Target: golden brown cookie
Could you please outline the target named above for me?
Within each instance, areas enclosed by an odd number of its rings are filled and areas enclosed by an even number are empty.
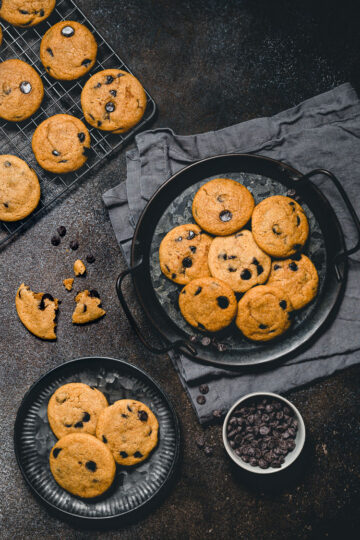
[[[47,72],[56,79],[63,80],[74,80],[86,74],[93,66],[95,62],[97,53],[97,43],[92,33],[86,26],[74,21],[62,21],[49,28],[42,39],[40,47],[40,58]]]
[[[145,460],[156,446],[158,441],[158,431],[159,427],[157,419],[151,410],[143,403],[139,401],[128,399],[123,399],[116,402],[108,408],[103,410],[99,418],[96,430],[96,436],[108,446],[112,453],[116,462],[122,465],[132,466]]]
[[[0,155],[0,220],[5,221],[16,221],[22,219],[30,214],[37,206],[40,199],[40,185],[35,171],[28,166],[24,160],[12,155]]]
[[[77,276],[84,275],[86,271],[86,268],[83,262],[79,259],[74,262],[73,269],[76,277]]]
[[[75,298],[76,306],[72,316],[72,322],[75,324],[85,324],[96,320],[100,318],[106,314],[105,310],[101,308],[101,300],[97,291],[95,290],[86,290],[79,292]]]
[[[290,256],[299,251],[303,246],[308,238],[309,228],[308,222],[303,209],[297,202],[288,197],[279,195],[266,198],[255,207],[252,217],[252,230],[255,241],[263,251],[275,257],[285,258]]]
[[[29,287],[22,283],[17,291],[15,303],[18,315],[21,321],[28,330],[37,337],[48,340],[56,339],[55,329],[56,325],[56,318],[59,301],[51,295],[47,293],[34,293]]]
[[[106,445],[93,436],[88,434],[78,434],[72,433],[61,438],[54,446],[50,452],[50,469],[56,482],[65,490],[77,496],[84,498],[93,498],[98,496],[108,490],[114,479],[116,471],[116,466],[112,455]]]
[[[3,0],[0,3],[0,16],[5,20],[14,26],[27,27],[35,26],[45,20],[52,12],[55,6],[56,0]]]
[[[0,63],[0,117],[6,120],[16,122],[23,121],[32,115],[39,107],[42,101],[44,94],[44,90],[42,81],[35,69],[28,64],[18,59],[11,59]]]
[[[100,414],[102,410],[108,407],[108,403],[104,395],[98,390],[83,383],[68,383],[58,388],[51,397],[48,404],[47,413],[50,426],[56,437],[60,438],[71,433],[87,433],[95,435],[96,426]]]
[[[254,200],[252,195],[247,188],[240,183],[227,178],[218,178],[205,183],[197,192],[193,200],[192,209],[193,216],[198,225],[208,232],[218,236],[227,236],[241,229],[250,220],[254,206]]]
[[[246,292],[239,302],[236,323],[237,326],[247,338],[256,341],[269,341],[282,334],[290,327],[291,322],[289,312],[293,309],[289,297],[283,289],[277,286],[259,285]]]
[[[63,284],[66,289],[66,290],[71,291],[73,287],[74,279],[75,278],[67,278],[63,280]]]
[[[192,281],[183,288],[179,296],[179,305],[181,313],[187,322],[194,327],[202,331],[215,332],[227,327],[235,317],[237,308],[237,302],[234,293],[228,285],[218,279],[210,277],[204,277]]]
[[[211,275],[225,282],[236,292],[245,292],[254,286],[265,283],[269,275],[271,267],[271,258],[261,250],[254,240],[251,232],[247,230],[243,230],[234,235],[226,237],[216,237],[212,242],[209,252],[208,262]]]
[[[317,292],[319,279],[317,271],[314,265],[309,258],[302,254],[294,259],[279,260],[273,262],[269,279],[268,284],[284,287],[291,301],[292,306],[296,310],[300,309],[309,303],[316,296]]]
[[[159,250],[160,267],[165,276],[177,283],[181,284],[185,284],[196,278],[210,275],[208,264],[208,252],[212,239],[208,235],[203,233],[197,225],[190,223],[175,227],[162,239]]]
[[[90,142],[90,136],[86,127],[83,122],[74,116],[63,114],[59,114],[50,117],[43,121],[36,129],[33,135],[32,142],[32,148],[36,159],[41,167],[46,170],[55,173],[67,173],[78,169],[83,166],[87,159],[89,154]]]
[[[146,95],[144,90],[139,81],[132,75],[125,71],[117,69],[108,69],[97,73],[90,78],[86,83],[81,94],[81,103],[86,121],[91,125],[102,130],[109,131],[116,133],[123,133],[127,131],[137,124],[141,119],[145,111],[146,105]]]

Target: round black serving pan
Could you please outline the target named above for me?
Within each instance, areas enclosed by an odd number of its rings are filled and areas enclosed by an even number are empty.
[[[40,378],[26,393],[17,413],[14,431],[14,444],[17,461],[21,471],[30,489],[49,511],[59,518],[80,526],[105,528],[132,521],[141,517],[157,504],[171,486],[179,459],[180,443],[180,434],[177,416],[169,399],[156,382],[143,371],[123,360],[99,357],[90,357],[73,360],[57,367]],[[127,398],[140,400],[149,406],[159,420],[159,443],[147,460],[135,467],[118,467],[113,485],[105,494],[95,499],[82,499],[72,495],[61,488],[52,477],[49,465],[49,452],[57,440],[51,430],[47,418],[47,404],[52,393],[60,386],[69,382],[83,382],[99,389],[105,394],[110,404],[119,399]]]
[[[347,256],[359,248],[359,240],[353,249],[347,251],[341,226],[328,200],[310,179],[324,175],[333,182],[349,210],[359,234],[360,224],[355,212],[340,183],[331,172],[319,168],[303,175],[293,168],[280,162],[260,156],[243,154],[220,155],[200,161],[181,170],[164,183],[149,201],[138,222],[133,239],[131,255],[131,268],[120,275],[117,282],[117,290],[120,301],[133,327],[141,341],[153,352],[164,352],[171,349],[176,349],[196,360],[220,366],[251,366],[270,362],[293,354],[310,342],[325,324],[331,320],[343,295],[347,274]],[[194,222],[191,212],[192,200],[199,187],[209,180],[220,176],[231,178],[244,184],[253,194],[256,205],[265,198],[274,195],[289,195],[299,200],[307,215],[310,227],[309,239],[303,251],[314,261],[319,275],[319,291],[315,300],[301,311],[295,312],[291,330],[276,340],[263,344],[248,341],[234,325],[221,334],[204,340],[204,334],[189,326],[182,317],[178,307],[178,296],[181,288],[162,275],[159,265],[158,250],[162,238],[171,228],[182,223]],[[162,348],[155,348],[146,342],[127,305],[121,290],[121,284],[127,273],[132,275],[138,299],[152,323],[168,344]]]

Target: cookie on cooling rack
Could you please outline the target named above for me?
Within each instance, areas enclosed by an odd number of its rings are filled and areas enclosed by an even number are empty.
[[[203,331],[214,332],[219,331],[230,325],[236,315],[237,305],[235,294],[227,284],[213,277],[203,277],[192,281],[183,288],[179,296],[179,305],[181,313],[187,322],[192,326]]]
[[[110,451],[105,444],[92,435],[86,434],[77,434],[73,433],[62,437],[55,445],[50,452],[50,456],[49,460],[51,473],[58,484],[67,491],[82,498],[93,498],[98,496],[108,490],[114,479],[116,471],[116,467],[114,459]]]
[[[91,125],[99,129],[116,133],[125,133],[140,121],[145,111],[146,105],[146,94],[140,82],[132,75],[125,71],[117,69],[109,69],[99,72],[92,76],[85,84],[81,94],[81,103],[86,121]]]
[[[37,127],[33,135],[32,142],[32,147],[36,160],[43,169],[55,173],[66,173],[77,170],[85,163],[88,158],[90,145],[90,136],[86,127],[82,121],[73,116],[65,114],[57,114],[46,119]]]
[[[251,232],[247,230],[243,230],[234,235],[226,237],[216,237],[212,242],[209,251],[208,262],[211,275],[225,282],[236,292],[245,292],[254,286],[265,283],[269,275],[271,267],[271,258],[259,248],[254,240]]]
[[[160,245],[159,252],[160,267],[164,275],[176,283],[185,284],[196,278],[210,275],[208,264],[208,252],[212,239],[208,235],[203,233],[196,224],[188,223],[176,227],[169,231],[162,240]]]
[[[50,426],[56,437],[60,438],[70,433],[88,433],[94,435],[99,415],[108,405],[107,399],[99,390],[83,383],[76,382],[66,384],[58,388],[51,397],[48,404],[47,413]]]
[[[269,341],[282,334],[289,328],[291,323],[290,314],[292,307],[289,297],[283,289],[277,286],[259,285],[246,292],[239,302],[237,316],[235,321],[237,326],[246,337],[255,341]]]
[[[0,3],[0,17],[15,26],[26,27],[34,26],[40,23],[49,17],[55,6],[57,0],[3,0]]]
[[[22,219],[29,215],[38,205],[40,198],[40,185],[35,171],[29,167],[25,161],[13,155],[0,155],[0,220],[10,222]]]
[[[42,39],[40,47],[40,58],[46,70],[53,78],[61,80],[74,80],[86,74],[93,66],[95,62],[97,53],[97,43],[92,33],[86,26],[74,21],[61,21],[53,26],[47,31]]]
[[[263,251],[275,257],[284,258],[291,256],[300,250],[306,242],[309,232],[309,225],[304,211],[300,205],[292,199],[286,196],[276,195],[265,199],[258,204],[255,208],[252,217],[252,231],[255,241]]]
[[[284,288],[290,299],[293,307],[296,310],[303,308],[306,305],[315,297],[317,293],[319,280],[317,271],[311,260],[306,255],[300,255],[292,259],[273,261],[268,284],[274,286],[278,285]]]
[[[198,225],[208,232],[218,236],[225,236],[230,235],[239,230],[248,222],[251,217],[254,206],[254,200],[252,195],[247,188],[240,183],[228,178],[216,178],[203,185],[197,192],[193,200],[192,209],[193,216]]]
[[[96,429],[96,435],[111,451],[117,464],[130,466],[135,465],[145,460],[156,446],[158,441],[158,433],[159,425],[157,419],[151,410],[142,402],[130,399],[117,400],[113,405],[112,405],[101,412]]]
[[[30,290],[29,286],[22,283],[17,291],[15,300],[17,313],[21,321],[30,332],[41,339],[50,340],[56,339],[55,329],[56,325],[56,318],[59,301],[51,295],[47,293],[36,293]]]
[[[0,63],[0,117],[6,120],[14,122],[23,121],[32,115],[39,108],[44,96],[44,90],[42,81],[36,70],[24,61],[16,59],[11,59]]]

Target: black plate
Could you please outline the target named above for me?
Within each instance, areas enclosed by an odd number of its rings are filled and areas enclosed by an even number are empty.
[[[162,350],[174,348],[174,342],[178,341],[176,348],[196,360],[220,366],[250,366],[265,363],[291,355],[307,344],[330,318],[342,297],[347,275],[347,253],[342,230],[337,217],[327,199],[309,178],[322,174],[332,180],[349,209],[358,230],[360,226],[359,221],[340,183],[330,171],[316,170],[304,175],[291,167],[280,162],[260,156],[241,154],[230,154],[206,159],[186,167],[174,175],[160,187],[148,203],[139,220],[133,239],[131,257],[131,269],[119,276],[117,287],[119,297],[129,319],[142,341],[147,345],[127,306],[121,290],[121,283],[126,273],[131,273],[139,301],[152,323],[164,338],[168,346]],[[203,335],[184,321],[178,308],[178,297],[181,287],[168,280],[160,272],[158,256],[158,250],[161,239],[171,228],[182,223],[193,222],[191,211],[192,200],[199,187],[210,179],[220,176],[232,178],[244,184],[254,194],[256,205],[263,199],[272,195],[293,193],[305,209],[310,225],[309,239],[304,250],[316,265],[320,280],[319,292],[315,300],[303,310],[296,312],[291,330],[276,340],[264,344],[247,341],[235,327],[230,328],[227,333],[216,338],[227,350],[219,351],[216,343],[205,346],[202,342]],[[181,345],[178,340],[190,340],[195,351]],[[353,252],[359,247],[359,243],[349,252]],[[153,347],[148,347],[153,351],[161,352]]]
[[[131,519],[151,508],[170,485],[178,462],[180,445],[180,434],[177,416],[169,399],[156,382],[140,369],[122,360],[97,357],[77,359],[63,364],[44,375],[31,387],[24,397],[17,414],[14,433],[15,454],[21,471],[32,492],[38,497],[45,506],[59,517],[75,523],[84,524],[109,525]],[[133,468],[118,467],[113,486],[100,498],[92,500],[80,499],[63,490],[53,479],[49,466],[49,456],[50,450],[57,440],[50,428],[47,418],[47,406],[49,398],[58,387],[69,382],[83,382],[96,387],[106,395],[110,404],[119,399],[131,398],[140,400],[150,407],[159,421],[159,444],[147,460]]]

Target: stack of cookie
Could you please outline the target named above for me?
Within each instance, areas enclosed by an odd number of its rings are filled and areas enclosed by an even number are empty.
[[[140,121],[146,109],[146,94],[140,82],[128,72],[118,69],[107,69],[94,74],[84,85],[81,95],[81,104],[85,119],[92,127],[117,134],[126,132]],[[35,129],[32,139],[32,149],[39,166],[52,173],[63,174],[75,171],[84,165],[91,153],[91,140],[89,131],[83,121],[69,114],[57,114],[46,119]],[[42,39],[40,47],[40,59],[48,75],[58,80],[67,81],[75,80],[86,75],[94,65],[97,57],[97,43],[91,31],[85,26],[75,21],[60,21],[46,31]],[[0,63],[0,117],[11,122],[20,122],[30,117],[40,108],[44,95],[44,86],[41,78],[33,67],[19,59],[11,59]],[[24,161],[17,157],[6,155],[0,157],[0,221],[15,221],[25,218],[37,207],[40,199],[40,185],[36,174]],[[3,0],[0,4],[0,17],[13,25],[26,28],[39,24],[51,14],[55,6],[55,0]],[[0,44],[3,35],[0,30]]]
[[[70,493],[85,498],[97,497],[107,491],[113,482],[116,472],[116,464],[123,466],[134,466],[146,460],[157,444],[159,425],[154,413],[142,402],[130,399],[118,400],[110,406],[104,394],[94,387],[79,382],[66,384],[58,388],[50,398],[47,411],[49,424],[56,437],[59,439],[50,452],[50,469],[57,483]]]
[[[168,279],[185,286],[179,294],[179,304],[182,315],[189,324],[202,331],[217,332],[229,326],[233,320],[246,338],[256,341],[269,341],[284,333],[291,326],[291,312],[303,308],[316,296],[318,287],[318,275],[315,267],[308,257],[301,253],[309,235],[309,226],[304,210],[295,200],[285,196],[268,197],[255,206],[254,198],[248,189],[239,182],[226,178],[217,178],[204,184],[195,195],[192,206],[192,213],[197,225],[189,223],[178,226],[167,233],[160,244],[159,257],[161,270]]]

